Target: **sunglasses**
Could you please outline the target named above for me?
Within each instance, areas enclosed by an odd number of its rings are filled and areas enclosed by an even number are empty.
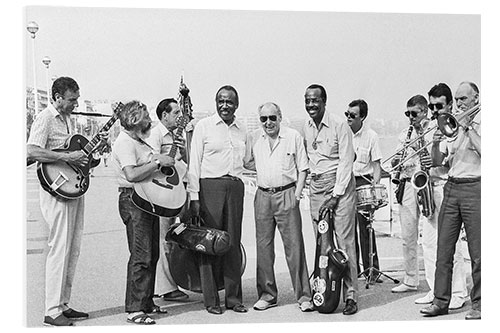
[[[405,111],[405,113],[404,113],[406,117],[410,117],[410,115],[415,118],[418,116],[419,112],[415,111]]]
[[[435,107],[436,110],[440,110],[444,108],[444,105],[441,103],[434,103],[436,104],[429,103],[428,106],[430,110],[434,110]]]
[[[275,122],[273,121],[277,121],[277,116],[275,115],[271,115],[269,116],[260,116],[260,118],[259,118],[262,123],[265,123],[269,118],[269,120]]]
[[[353,119],[357,118],[357,115],[356,114],[352,112],[347,112],[347,111],[344,113],[346,117]]]

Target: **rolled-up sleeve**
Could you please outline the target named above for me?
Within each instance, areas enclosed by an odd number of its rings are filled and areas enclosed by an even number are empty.
[[[352,132],[349,126],[346,122],[341,122],[337,127],[339,157],[339,161],[336,178],[336,183],[334,187],[333,194],[337,196],[343,195],[351,179],[353,170],[354,156],[354,151],[352,141]]]
[[[306,151],[305,150],[304,139],[297,131],[297,135],[295,136],[296,158],[297,169],[300,173],[309,169],[309,163]]]

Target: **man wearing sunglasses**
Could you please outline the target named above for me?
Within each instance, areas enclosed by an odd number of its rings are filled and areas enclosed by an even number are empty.
[[[265,103],[258,108],[259,116],[262,128],[255,131],[252,136],[251,144],[247,145],[247,152],[245,160],[245,167],[257,172],[257,188],[254,203],[257,257],[257,289],[259,298],[253,308],[257,310],[264,310],[277,305],[278,291],[273,268],[275,259],[274,246],[275,230],[277,226],[282,238],[287,262],[297,302],[301,311],[312,311],[311,292],[309,281],[302,230],[302,223],[299,205],[305,183],[308,166],[308,161],[301,135],[295,130],[281,125],[282,115],[279,106],[274,103]]]
[[[317,231],[317,223],[327,210],[332,210],[334,218],[339,247],[346,252],[349,258],[356,258],[355,241],[355,180],[353,174],[353,164],[355,157],[352,142],[352,132],[347,123],[334,117],[330,113],[325,112],[327,98],[326,91],[322,85],[314,84],[307,88],[304,96],[305,100],[305,108],[310,117],[304,125],[304,133],[306,149],[309,159],[309,167],[311,174],[310,189],[310,209],[315,235]],[[342,314],[351,315],[357,312],[357,292],[358,288],[357,275],[357,265],[354,259],[350,259],[347,272],[343,279],[343,294],[346,303]]]
[[[379,185],[381,177],[381,171],[380,160],[382,157],[377,133],[371,129],[364,126],[364,120],[366,119],[368,111],[368,105],[363,99],[353,100],[348,106],[348,110],[344,113],[353,133],[353,145],[356,156],[353,169],[357,187],[374,183]],[[367,228],[368,222],[366,216],[358,212],[356,215],[356,219],[359,230],[359,242],[361,250],[364,271],[369,267],[370,261],[369,254],[370,250],[369,245],[369,239],[370,235]],[[379,264],[375,237],[373,237],[373,267],[379,270]],[[356,241],[356,262],[359,266],[359,247]],[[376,282],[383,282],[379,277]],[[362,270],[358,269],[358,275]],[[358,238],[356,234],[355,239]]]
[[[436,258],[437,242],[437,218],[440,211],[443,194],[443,187],[446,176],[447,170],[441,166],[433,167],[433,159],[428,150],[410,159],[403,164],[400,178],[403,193],[398,211],[403,241],[403,253],[405,273],[403,283],[393,288],[391,292],[398,293],[416,291],[419,284],[418,253],[419,221],[422,214],[422,208],[419,204],[418,190],[411,185],[411,176],[423,168],[429,170],[429,186],[432,186],[434,212],[427,216],[423,216],[422,231],[422,248],[426,281],[431,290],[422,297],[415,300],[415,304],[427,304],[432,302],[433,298],[434,275]],[[414,141],[418,137],[423,135],[428,129],[433,127],[433,123],[427,118],[429,105],[437,103],[443,105],[440,109],[446,112],[451,108],[451,92],[443,83],[429,91],[429,96],[433,103],[428,104],[424,96],[420,95],[413,96],[407,103],[407,109],[405,113],[414,129],[410,139]],[[450,307],[457,309],[462,307],[467,295],[465,281],[465,277],[463,273],[463,257],[457,254],[454,276],[454,297]],[[410,156],[422,146],[422,140],[418,140],[406,149],[406,156]],[[399,138],[398,151],[404,146],[409,128],[405,128]],[[434,133],[428,131],[423,138],[424,145],[432,140]],[[399,156],[392,161],[399,163]]]
[[[453,287],[450,294],[450,285],[455,286],[455,271],[457,254],[462,247],[458,246],[460,231],[463,224],[465,228],[472,269],[472,275],[473,287],[471,291],[471,297],[472,309],[466,314],[465,319],[481,319],[481,135],[481,123],[480,116],[476,115],[472,120],[469,116],[462,117],[457,137],[442,143],[439,147],[435,147],[445,158],[449,165],[448,179],[444,187],[444,193],[443,206],[438,220],[437,247],[437,256],[435,274],[434,297],[433,304],[420,311],[425,316],[434,316],[447,314],[452,307],[454,292]],[[457,116],[479,104],[479,89],[473,82],[462,82],[459,86],[455,96],[458,109]]]

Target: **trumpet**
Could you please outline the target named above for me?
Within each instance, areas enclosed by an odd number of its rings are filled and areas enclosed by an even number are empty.
[[[439,129],[443,135],[449,138],[454,138],[457,136],[459,128],[464,126],[459,123],[466,117],[470,117],[471,121],[481,110],[481,105],[480,103],[472,108],[456,116],[446,113],[439,114],[437,118],[437,125],[430,127],[414,139],[404,144],[406,145],[381,163],[383,165],[393,159],[396,155],[400,154],[410,146],[414,144],[430,132],[434,130]],[[392,172],[399,168],[410,159],[419,154],[430,145],[433,141],[431,140],[411,154],[400,160],[399,163],[385,171]]]

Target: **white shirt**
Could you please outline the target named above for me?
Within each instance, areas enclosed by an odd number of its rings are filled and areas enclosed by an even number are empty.
[[[27,144],[35,145],[42,148],[51,150],[57,148],[59,148],[64,145],[71,133],[70,125],[70,116],[61,114],[56,110],[52,104],[49,104],[46,109],[39,113],[32,125],[29,138]]]
[[[297,181],[298,172],[306,171],[309,167],[302,136],[295,130],[281,125],[279,133],[272,147],[270,145],[270,137],[266,134],[262,128],[253,132],[251,142],[248,146],[249,148],[246,160],[255,162],[255,169],[257,172],[257,185],[266,188],[284,186]],[[250,165],[249,168],[254,169]]]
[[[304,127],[304,135],[306,143],[306,149],[309,159],[309,165],[311,173],[316,174],[321,174],[329,172],[336,172],[336,181],[333,192],[334,195],[340,196],[344,194],[346,188],[350,181],[353,171],[354,152],[352,142],[352,131],[347,122],[336,119],[325,110],[320,126],[319,131],[312,118],[307,120]]]
[[[356,156],[353,166],[353,172],[355,176],[372,175],[374,170],[372,162],[382,159],[382,156],[379,144],[379,139],[377,133],[363,124],[359,131],[353,135],[353,145]]]
[[[246,131],[243,125],[236,118],[229,127],[217,113],[209,117],[200,120],[195,127],[193,134],[190,151],[190,159],[188,175],[188,183],[187,190],[190,194],[191,200],[199,200],[199,180],[202,178],[217,178],[225,175],[229,175],[241,178],[243,171],[243,162],[245,154],[245,147],[247,138]]]

